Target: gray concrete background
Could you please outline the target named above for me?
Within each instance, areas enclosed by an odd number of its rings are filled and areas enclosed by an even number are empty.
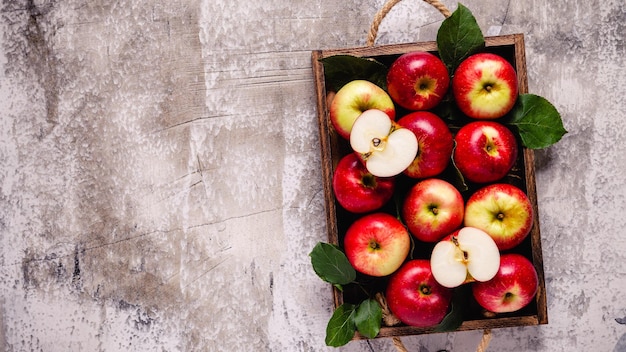
[[[310,269],[308,254],[317,241],[326,240],[315,102],[310,59],[311,50],[363,46],[371,20],[384,1],[328,0],[259,1],[159,0],[149,1],[21,0],[1,2],[0,24],[0,350],[13,351],[324,351],[324,330],[331,313],[331,290]],[[560,109],[568,134],[556,145],[537,153],[537,180],[547,288],[549,325],[495,330],[489,351],[626,351],[626,206],[625,43],[626,8],[623,0],[520,1],[470,0],[462,2],[474,12],[485,34],[525,33],[530,92],[546,97]],[[433,40],[443,16],[418,0],[398,3],[380,27],[377,44]],[[403,338],[410,351],[474,351],[481,336],[479,331]],[[352,342],[340,351],[395,351],[390,340],[380,339],[369,342]],[[457,2],[444,1],[454,11]]]

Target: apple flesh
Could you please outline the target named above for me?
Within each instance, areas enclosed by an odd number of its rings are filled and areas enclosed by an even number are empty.
[[[363,274],[378,277],[390,275],[400,267],[408,255],[411,244],[410,237],[406,229],[398,219],[386,213],[379,212],[363,216],[350,225],[344,238],[344,249],[347,257],[354,269]]]
[[[437,283],[434,279],[431,272],[429,261],[424,259],[416,259],[407,262],[395,273],[391,277],[386,290],[386,298],[390,311],[401,321],[407,325],[419,327],[426,327],[433,326],[441,322],[447,313],[452,297],[452,290],[444,287]]]
[[[499,270],[491,280],[484,282],[477,282],[472,284],[472,289],[473,295],[476,300],[482,307],[491,312],[498,313],[508,313],[517,311],[528,305],[534,298],[538,290],[539,282],[536,270],[532,262],[522,255],[515,253],[501,255]]]
[[[398,125],[408,129],[414,133],[418,141],[418,152],[414,160],[403,173],[409,177],[422,179],[436,176],[443,172],[450,162],[454,144],[453,136],[447,125],[440,117],[433,113],[425,111],[417,111],[406,115],[397,121]]]
[[[329,111],[329,118],[334,128],[342,138],[349,139],[350,133],[355,120],[365,111],[372,109],[377,109],[382,111],[386,114],[393,120],[395,119],[395,106],[389,95],[381,88],[375,84],[366,80],[355,80],[346,84],[337,91],[334,95],[330,104]]]
[[[444,180],[435,178],[431,178],[417,182],[409,191],[402,206],[402,217],[410,233],[419,240],[425,242],[435,242],[454,231],[462,225],[464,213],[464,201],[459,191],[451,184]]]
[[[349,153],[340,160],[334,171],[332,184],[335,197],[340,205],[345,209],[353,213],[364,213],[373,211],[379,209],[389,201],[393,195],[395,187],[395,178],[381,178],[373,175],[368,171],[355,153]]]
[[[418,150],[418,144],[416,136],[408,129],[403,128],[393,121],[382,111],[376,109],[372,109],[362,113],[354,123],[350,136],[350,145],[355,152],[359,153],[366,166],[367,170],[377,177],[390,177],[395,176],[403,172],[413,161]]]
[[[464,225],[478,228],[484,231],[492,237],[501,251],[511,249],[519,245],[530,233],[533,223],[533,209],[529,199],[523,191],[514,185],[501,183],[497,183],[483,187],[471,195],[466,204],[464,220]]]
[[[462,127],[455,136],[456,145],[453,155],[454,163],[465,179],[477,183],[487,183],[499,180],[505,176],[512,169],[518,155],[518,144],[514,135],[507,127],[500,123],[492,121],[474,121]]]
[[[490,53],[479,53],[469,57],[462,62],[455,71],[452,81],[452,89],[455,100],[460,110],[469,117],[479,119],[496,119],[502,117],[512,109],[518,97],[517,75],[512,65],[501,56]]]
[[[495,243],[491,237],[482,230],[470,227],[465,227],[456,231],[452,234],[436,244],[431,254],[430,262],[433,275],[436,281],[444,287],[452,288],[457,287],[465,283],[473,282],[477,281],[481,282],[491,280],[496,274],[500,265],[500,253]]]
[[[427,110],[433,108],[442,100],[448,89],[450,84],[450,78],[445,64],[436,56],[427,52],[416,51],[403,54],[394,61],[390,67],[387,76],[387,89],[392,99],[399,105],[406,109],[414,111],[419,110]]]

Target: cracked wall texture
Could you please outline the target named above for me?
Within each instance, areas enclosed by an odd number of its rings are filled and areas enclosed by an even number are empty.
[[[310,58],[310,50],[363,46],[371,20],[383,1],[323,0],[285,2],[160,0],[149,1],[5,0],[0,6],[0,342],[3,351],[308,351],[333,350],[324,346],[325,327],[331,312],[331,290],[310,269],[308,254],[316,242],[326,239],[314,90]],[[525,33],[530,92],[546,97],[558,107],[569,133],[556,146],[537,152],[537,182],[548,300],[549,325],[495,330],[490,351],[548,351],[575,350],[626,351],[626,240],[624,236],[626,199],[625,50],[626,7],[623,1],[468,1],[463,3],[472,10],[485,34]],[[378,44],[433,40],[442,18],[437,11],[418,1],[398,3],[379,27]],[[475,351],[480,331],[403,338],[405,345],[413,351]],[[389,340],[351,342],[343,351],[394,351]],[[457,2],[445,2],[453,11]]]

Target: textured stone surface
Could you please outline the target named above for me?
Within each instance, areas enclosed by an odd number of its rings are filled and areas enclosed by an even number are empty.
[[[289,1],[214,1],[170,0],[138,1],[20,0],[1,2],[0,21],[0,347],[5,351],[324,351],[324,329],[332,310],[330,287],[313,275],[307,255],[317,241],[326,240],[314,93],[310,59],[311,50],[364,45],[371,19],[384,1]],[[467,1],[463,3],[473,11],[485,34],[525,33],[530,91],[550,99],[560,111],[569,134],[556,145],[537,153],[537,180],[548,299],[549,325],[495,330],[490,351],[626,351],[626,219],[626,135],[624,87],[626,9],[623,1]],[[442,16],[424,3],[407,1],[397,4],[380,27],[377,44],[433,40]],[[403,338],[411,351],[475,351],[480,331]],[[390,340],[352,342],[340,351],[394,351]],[[452,11],[457,3],[445,2]]]

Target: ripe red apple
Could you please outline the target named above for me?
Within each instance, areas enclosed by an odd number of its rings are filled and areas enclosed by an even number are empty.
[[[517,187],[510,184],[497,183],[481,188],[471,195],[466,204],[464,222],[465,226],[470,226],[478,228],[489,234],[494,240],[501,251],[513,248],[520,244],[528,236],[533,224],[533,210],[530,201],[525,193]]]
[[[477,53],[464,60],[455,71],[452,81],[453,95],[460,110],[469,117],[480,119],[495,119],[503,116],[511,110],[518,98],[518,85],[516,72],[512,65],[502,57],[491,53]]]
[[[329,117],[332,124],[337,133],[345,139],[349,139],[350,133],[355,120],[365,111],[372,109],[377,109],[385,112],[393,121],[395,118],[395,106],[389,95],[382,88],[371,82],[364,80],[355,80],[346,84],[338,90],[330,104],[329,111]]]
[[[380,178],[375,176],[368,172],[364,165],[355,153],[349,153],[340,160],[335,169],[333,176],[333,190],[338,203],[345,209],[353,213],[361,213],[370,212],[379,209],[391,199],[395,188],[395,178]]]
[[[387,76],[387,89],[392,99],[401,106],[409,110],[427,110],[433,108],[442,100],[448,89],[450,82],[449,74],[445,65],[437,56],[427,52],[416,51],[403,54],[394,61],[390,67]]]
[[[462,225],[464,210],[464,201],[459,191],[450,183],[441,179],[431,178],[417,182],[409,191],[402,206],[402,216],[411,234],[416,238],[424,242],[435,242],[449,234]]]
[[[453,137],[446,123],[438,116],[433,113],[425,111],[417,111],[404,116],[397,123],[413,132],[417,138],[418,142],[418,152],[413,162],[403,173],[409,177],[422,179],[435,176],[444,171],[450,162],[454,143]]]
[[[399,220],[387,213],[378,212],[363,216],[350,225],[344,238],[344,248],[346,256],[355,270],[367,275],[380,277],[389,275],[400,267],[408,255],[411,243],[407,230]]]
[[[477,302],[484,308],[489,311],[497,313],[503,313],[514,312],[528,305],[534,298],[538,290],[538,278],[536,270],[531,261],[519,254],[513,253],[501,255],[500,262],[500,267],[497,273],[491,280],[484,282],[477,282],[472,284],[472,289],[473,295]]]
[[[455,164],[461,173],[467,180],[478,183],[494,182],[504,177],[510,170],[514,164],[518,155],[518,144],[514,135],[507,127],[500,123],[492,121],[474,121],[462,127],[455,136],[456,146],[454,150],[453,157]]]
[[[412,326],[425,327],[433,326],[441,322],[447,313],[452,297],[452,290],[442,286],[435,281],[431,272],[429,261],[424,259],[416,259],[407,262],[391,277],[386,290],[386,299],[390,310],[397,318],[405,324]]]

